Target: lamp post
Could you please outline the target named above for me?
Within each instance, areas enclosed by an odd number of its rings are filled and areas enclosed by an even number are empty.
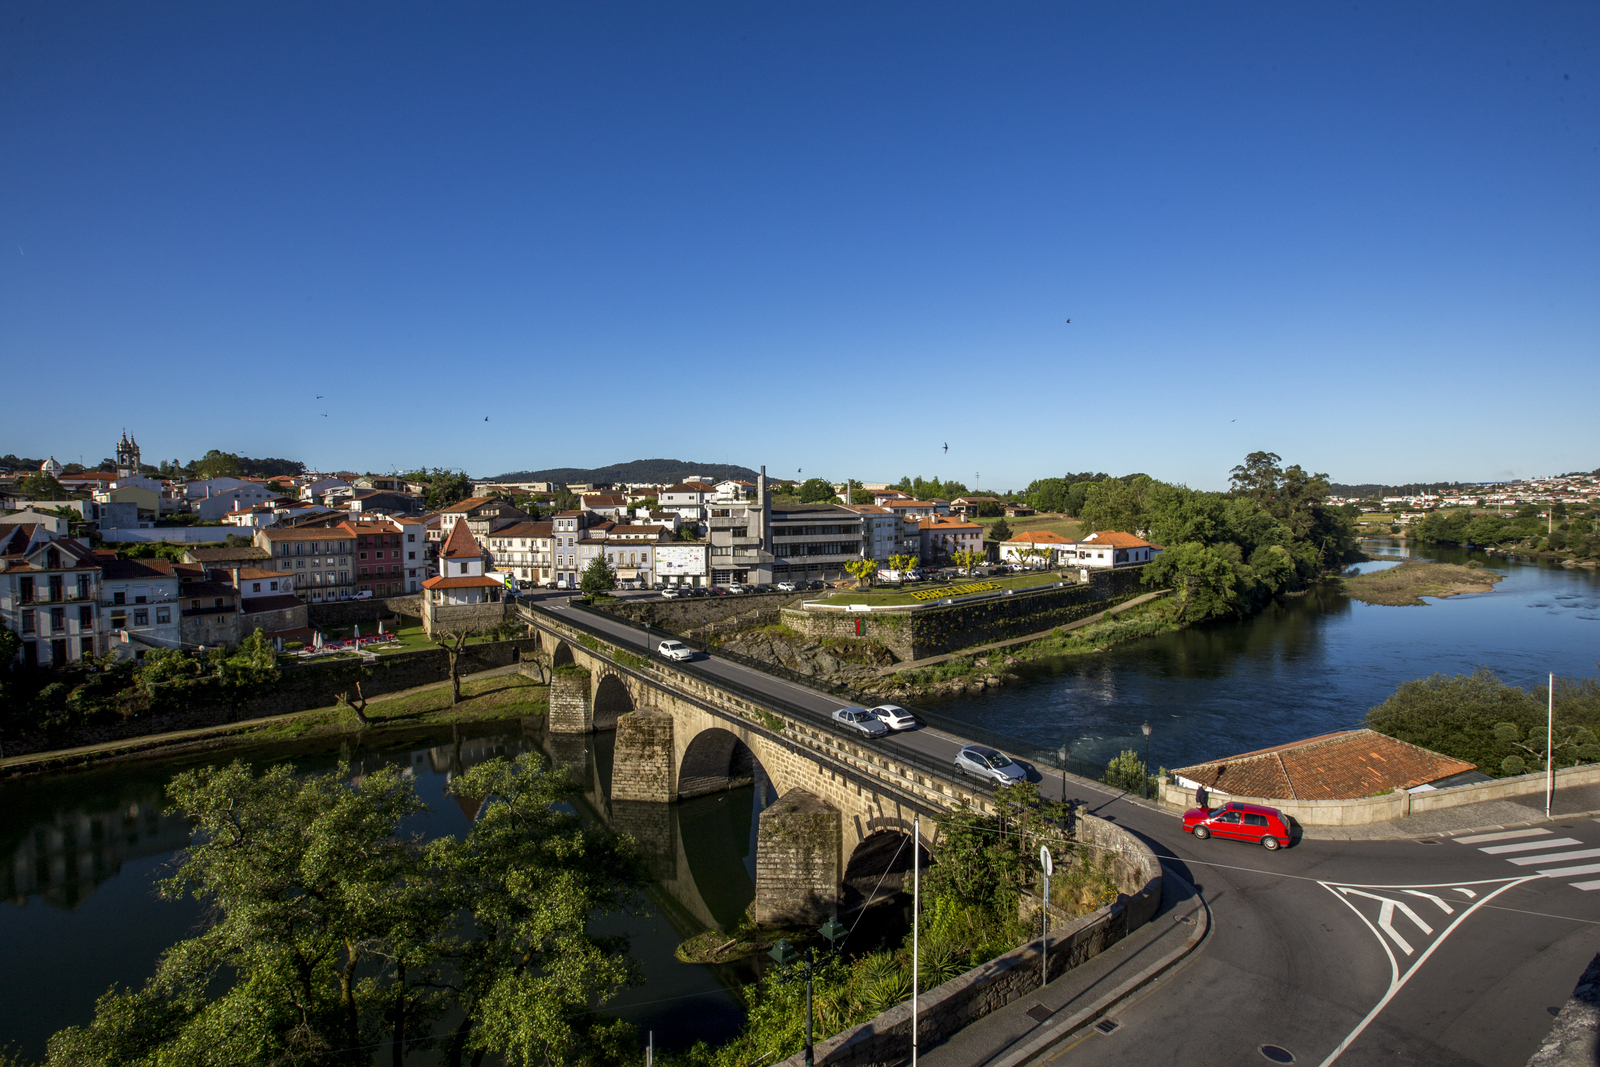
[[[1067,799],[1067,767],[1071,752],[1070,743],[1064,742],[1056,752],[1061,770],[1062,786],[1060,798],[1064,812]]]
[[[1141,799],[1147,799],[1148,785],[1149,740],[1152,732],[1152,725],[1146,720],[1141,727],[1145,740],[1144,760],[1141,785]]]
[[[808,946],[804,952],[806,992],[805,1039],[805,1052],[804,1063],[809,1067],[814,1067],[813,1012],[813,982],[814,950]],[[830,950],[836,951],[840,940],[847,936],[848,930],[833,916],[817,931],[829,942]],[[800,959],[801,955],[785,938],[780,940],[768,954],[780,965],[788,966]]]

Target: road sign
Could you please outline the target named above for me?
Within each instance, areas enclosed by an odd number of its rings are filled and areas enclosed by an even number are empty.
[[[1051,854],[1047,846],[1040,846],[1040,862],[1044,873],[1047,877],[1053,875],[1053,862]]]

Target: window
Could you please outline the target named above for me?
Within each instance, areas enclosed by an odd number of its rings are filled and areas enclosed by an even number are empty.
[[[415,560],[415,552],[410,550],[407,554],[408,560]]]
[[[344,584],[348,582],[348,571],[340,571],[338,575],[339,583]]]
[[[367,552],[362,551],[358,553],[358,558],[364,560],[368,558]]]
[[[273,581],[269,583],[270,585],[270,591],[278,591],[279,585],[278,581]],[[259,589],[259,584],[256,588]]]
[[[80,628],[91,628],[93,624],[93,606],[85,605],[79,608],[79,622]]]
[[[113,592],[113,604],[118,605],[122,605],[126,604],[126,592],[124,591]]]
[[[51,608],[50,615],[51,631],[54,633],[65,631],[65,610],[62,608]]]
[[[415,533],[409,533],[405,536],[408,542],[415,542]]]
[[[199,600],[191,600],[191,611],[198,611],[200,608],[200,604]]]
[[[1266,817],[1260,814],[1247,813],[1243,815],[1244,826],[1266,827],[1268,824]]]
[[[20,579],[19,588],[19,596],[22,603],[31,603],[34,599],[34,580],[30,577],[25,577]]]
[[[156,610],[156,622],[159,624],[170,624],[171,620],[171,613],[170,608],[164,607],[158,607]]]
[[[93,656],[93,637],[81,637],[79,642],[80,648],[80,658],[85,657]]]
[[[149,623],[149,613],[148,609],[139,609],[134,612],[134,626],[147,626]]]
[[[468,563],[464,561],[459,564],[459,574],[466,574],[468,570]]]
[[[261,585],[258,581],[252,584],[252,592],[259,593],[261,592]]]
[[[218,608],[222,608],[224,606],[224,602],[223,598],[219,597],[214,599],[214,607]]]
[[[134,598],[134,603],[139,604],[148,603],[148,596],[136,594]]]
[[[35,614],[33,610],[23,610],[21,620],[22,634],[30,634],[35,632]]]

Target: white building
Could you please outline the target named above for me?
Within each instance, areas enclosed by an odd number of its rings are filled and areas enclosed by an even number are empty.
[[[917,520],[903,517],[886,508],[875,505],[844,505],[846,509],[862,516],[862,556],[885,563],[892,555],[917,554],[920,550],[920,537]]]
[[[1092,569],[1134,566],[1149,562],[1164,549],[1133,535],[1116,531],[1097,531],[1076,542],[1068,543],[1063,559],[1066,565]]]
[[[658,498],[660,509],[677,512],[683,519],[697,523],[703,522],[706,517],[706,507],[718,494],[714,486],[698,481],[689,481],[670,486],[662,490]]]
[[[493,567],[498,571],[509,574],[522,584],[536,586],[549,585],[552,581],[552,562],[554,535],[552,521],[514,523],[494,531],[489,536],[487,544]]]
[[[161,558],[105,561],[102,565],[101,606],[107,617],[112,649],[123,657],[140,657],[150,648],[181,648],[180,578],[171,561]]]
[[[705,542],[691,542],[673,541],[654,545],[655,574],[658,580],[669,586],[686,586],[703,587],[709,585],[710,573],[709,543]]]
[[[47,529],[34,523],[0,526],[0,621],[22,639],[21,662],[28,667],[62,667],[108,651],[104,618],[99,609],[101,564],[87,545],[68,537],[53,537]]]

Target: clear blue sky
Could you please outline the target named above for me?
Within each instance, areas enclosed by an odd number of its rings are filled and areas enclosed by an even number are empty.
[[[578,3],[574,4],[7,3],[0,11],[0,451],[99,461],[125,425],[154,458],[194,458],[210,447],[354,469],[447,465],[477,474],[665,456],[870,480],[937,474],[1002,489],[1068,470],[1138,471],[1212,488],[1247,451],[1266,448],[1340,480],[1520,477],[1600,465],[1600,50],[1600,7],[1592,3],[1358,3],[1333,4]]]

